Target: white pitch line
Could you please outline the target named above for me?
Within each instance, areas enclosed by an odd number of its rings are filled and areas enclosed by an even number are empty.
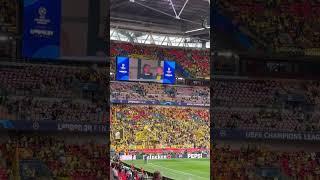
[[[150,164],[153,166],[156,166],[162,168],[167,169],[174,172],[178,172],[179,173],[188,175],[196,177],[202,179],[206,179],[203,177],[188,173],[173,169],[161,166],[151,163],[147,163]],[[192,179],[187,179],[190,180]]]

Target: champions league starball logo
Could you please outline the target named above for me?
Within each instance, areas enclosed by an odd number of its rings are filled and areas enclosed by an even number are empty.
[[[38,13],[39,17],[35,18],[34,20],[37,24],[42,25],[46,25],[50,23],[51,21],[51,20],[47,18],[47,14],[48,12],[46,8],[42,6],[38,8]]]
[[[173,76],[172,73],[171,68],[169,67],[166,72],[165,76],[168,77],[172,77]]]
[[[171,68],[168,68],[167,73],[170,74],[171,74],[172,70],[171,72]]]
[[[225,137],[227,134],[225,130],[221,130],[220,133],[220,135],[221,137]]]
[[[126,67],[125,64],[121,64],[121,66],[119,72],[124,74],[127,73]]]
[[[41,6],[38,10],[39,15],[40,19],[45,19],[46,18],[47,10],[46,8],[42,7]]]

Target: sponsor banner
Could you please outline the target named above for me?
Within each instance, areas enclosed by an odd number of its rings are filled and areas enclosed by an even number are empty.
[[[121,155],[120,158],[121,161],[132,160],[136,160],[137,159],[136,155]]]
[[[168,159],[167,155],[148,155],[148,157],[147,158],[151,160],[164,159]]]
[[[23,0],[24,9],[23,10],[23,32],[22,53],[23,57],[30,58],[47,58],[54,59],[59,58],[60,54],[60,35],[61,13],[61,0]]]
[[[181,153],[184,152],[192,153],[202,151],[208,151],[208,149],[204,148],[159,148],[155,149],[137,149],[137,151],[142,152],[148,154],[161,154],[165,152]]]
[[[238,130],[222,129],[216,129],[212,131],[214,138],[221,139],[236,139],[253,140],[257,139],[272,140],[281,140],[300,141],[320,141],[320,133],[302,132],[296,132],[266,131],[243,130]]]
[[[137,100],[127,100],[111,99],[111,103],[120,104],[137,104],[154,105],[163,105],[180,106],[185,106],[202,107],[209,107],[210,105],[210,104],[192,103],[177,102],[165,101],[155,101]]]
[[[202,159],[203,158],[202,154],[187,154],[187,158],[196,159]]]
[[[66,122],[44,121],[24,121],[16,120],[18,121],[6,120],[0,120],[0,125],[1,129],[13,130],[28,131],[55,131],[74,132],[95,133],[107,133],[108,129],[106,125],[102,124],[84,123],[70,122]]]
[[[146,154],[148,159],[151,160],[168,159],[180,159],[184,158],[195,159],[199,159],[208,158],[208,152],[201,153],[197,152],[193,153],[177,152],[172,152],[170,153],[166,153],[150,154]],[[138,154],[137,156],[136,154],[136,159],[143,159],[144,155],[145,154]],[[129,156],[133,156],[128,154],[128,158],[130,158]]]

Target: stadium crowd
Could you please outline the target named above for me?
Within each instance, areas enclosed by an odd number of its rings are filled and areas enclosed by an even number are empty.
[[[150,179],[155,180],[161,180],[162,178],[161,174],[159,171],[155,171],[152,175],[150,175],[142,169],[136,169],[132,164],[129,168],[129,165],[125,164],[122,162],[118,160],[113,160],[111,164],[110,179],[111,180],[146,180]]]
[[[179,86],[165,85],[153,83],[144,83],[122,82],[111,82],[111,87],[110,85],[111,91],[111,102],[119,100],[138,101],[136,100],[145,101],[169,102],[182,103],[203,104],[203,107],[205,104],[209,105],[210,101],[209,97],[210,91],[208,87],[190,86]]]
[[[320,115],[317,109],[320,104],[320,83],[317,81],[309,81],[278,79],[257,79],[235,80],[217,79],[214,83],[213,95],[211,101],[214,105],[214,111],[216,115],[214,118],[215,122],[215,127],[222,128],[261,130],[304,131],[319,131],[320,125],[318,120]],[[119,100],[144,101],[160,101],[183,102],[199,104],[209,104],[209,89],[205,87],[164,86],[157,84],[139,83],[117,82],[111,82],[111,101]]]
[[[273,47],[274,49],[279,50],[282,48],[292,48],[292,47],[305,49],[308,48],[316,48],[320,47],[319,18],[320,10],[319,1],[315,0],[303,0],[299,1],[281,0],[269,0],[265,1],[251,0],[237,1],[227,0],[220,3],[225,14],[232,16],[233,22],[235,24],[246,28],[250,31]]]
[[[320,92],[320,83],[317,81],[310,81],[277,79],[257,79],[233,80],[217,79],[214,83],[213,96],[211,101],[214,105],[213,111],[216,115],[214,119],[216,127],[221,128],[243,129],[258,130],[271,130],[294,131],[320,131],[319,120],[319,113],[317,110],[320,104],[319,98]]]
[[[209,110],[200,108],[171,107],[159,106],[147,106],[141,105],[137,106],[125,105],[113,105],[111,115],[111,147],[115,149],[118,152],[128,152],[129,150],[167,148],[209,148],[210,141],[209,124]],[[118,132],[122,132],[122,137],[118,138],[114,135]]]
[[[101,83],[102,76],[106,73],[103,69],[95,69],[94,67],[90,68],[82,66],[60,65],[41,64],[31,63],[24,63],[4,62],[0,64],[0,83],[6,88],[2,90],[8,93],[12,93],[20,95],[34,95],[58,97],[72,97],[73,92],[72,86],[79,85],[83,83]]]
[[[111,46],[110,53],[111,57],[122,56],[126,56],[146,59],[151,60],[173,60],[178,63],[194,77],[209,77],[209,71],[210,73],[209,66],[210,68],[209,61],[209,52],[210,51],[206,50],[186,49],[160,46],[140,44],[125,43],[123,42],[111,41]],[[115,62],[112,58],[111,68],[115,68]],[[116,70],[111,69],[113,73]]]
[[[42,64],[22,63],[4,63],[0,63],[0,115],[2,119],[17,120],[45,120],[68,121],[76,121],[97,122],[101,121],[102,114],[104,111],[103,97],[104,93],[100,93],[104,84],[103,77],[105,74],[104,70],[92,67],[88,68],[77,66],[63,66]]]
[[[3,137],[0,146],[0,167],[1,165],[0,175],[2,180],[11,179],[16,175],[19,174],[26,178],[31,178],[40,177],[46,174],[45,170],[35,167],[41,167],[22,162],[25,160],[33,161],[33,163],[42,163],[49,168],[49,176],[55,178],[67,180],[70,179],[75,179],[79,180],[83,179],[87,179],[91,180],[96,179],[108,179],[109,174],[108,161],[107,163],[108,150],[107,143],[103,144],[92,140],[76,140],[77,135],[68,136],[39,134],[26,134],[22,135],[12,134],[8,137]],[[73,139],[67,142],[66,137],[73,137]],[[20,166],[18,166],[18,162],[20,162]]]
[[[217,179],[225,180],[232,179],[237,179],[241,180],[248,179],[265,179],[260,177],[257,173],[259,169],[275,169],[280,171],[278,177],[287,177],[284,179],[319,179],[320,175],[320,154],[317,152],[312,152],[302,151],[296,152],[282,151],[272,150],[264,147],[254,146],[244,146],[239,149],[232,148],[229,146],[224,146],[220,147],[212,147],[211,150],[212,153],[211,158],[211,163],[216,165],[211,167],[211,176]]]
[[[0,0],[1,7],[0,8],[0,32],[13,33],[15,34],[16,32],[17,20],[17,9],[18,5],[16,1],[6,0]]]
[[[75,140],[76,135],[74,133],[72,139],[66,140],[65,135],[62,136],[41,134],[33,134],[15,135],[17,134],[7,137],[3,137],[0,144],[0,178],[4,180],[12,178],[15,168],[15,162],[25,160],[39,160],[50,169],[54,178],[63,179],[108,179],[109,173],[114,177],[118,177],[118,179],[131,180],[129,179],[142,180],[149,176],[143,169],[137,169],[132,166],[124,164],[118,161],[112,161],[110,171],[106,159],[109,151],[106,144],[99,143],[95,143],[96,141]],[[228,146],[221,147],[211,147],[212,154],[211,157],[212,163],[216,165],[211,167],[211,174],[217,179],[255,179],[257,169],[266,167],[279,169],[282,174],[292,179],[301,179],[305,178],[314,179],[320,176],[320,154],[316,152],[301,151],[297,152],[281,151],[277,151],[262,147],[243,147],[240,149],[233,149]],[[37,173],[42,174],[30,166],[23,172],[30,172],[23,174],[33,178]],[[155,175],[160,174],[155,171]]]

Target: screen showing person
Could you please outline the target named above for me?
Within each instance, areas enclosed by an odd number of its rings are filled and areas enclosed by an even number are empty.
[[[159,66],[156,68],[156,78],[154,78],[158,81],[163,80],[163,67]]]
[[[174,84],[175,82],[175,63],[176,62],[167,60],[163,61],[150,60],[138,59],[126,57],[117,57],[117,73],[116,77],[117,80],[126,81],[143,81],[163,83],[170,84]]]
[[[151,65],[147,64],[144,64],[142,69],[142,73],[140,77],[142,79],[154,79],[153,74],[151,71]]]

